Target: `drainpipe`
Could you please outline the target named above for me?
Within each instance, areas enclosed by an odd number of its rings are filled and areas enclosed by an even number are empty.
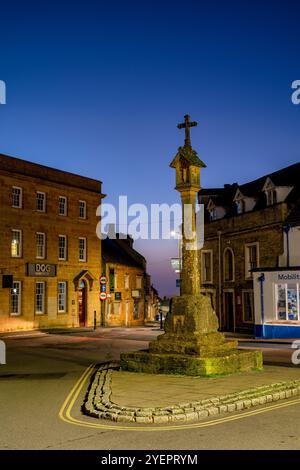
[[[262,330],[262,336],[264,339],[265,334],[264,327],[264,294],[263,285],[265,280],[265,276],[263,272],[258,278],[258,279],[260,283],[260,290],[261,308],[261,312]]]
[[[290,258],[289,241],[289,232],[291,228],[291,226],[289,225],[287,225],[283,227],[284,233],[286,234],[287,248],[287,258],[286,263],[287,267],[290,267]]]
[[[220,324],[220,328],[222,328],[222,322],[223,318],[222,311],[222,291],[221,293],[222,285],[222,279],[221,260],[221,237],[222,231],[218,229],[217,233],[218,237],[218,298],[219,312]]]

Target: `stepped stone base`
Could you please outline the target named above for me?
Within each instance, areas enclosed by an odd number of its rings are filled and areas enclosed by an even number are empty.
[[[121,354],[121,370],[134,372],[138,372],[152,374],[174,374],[196,376],[210,376],[223,375],[254,370],[263,370],[262,352],[258,351],[236,350],[236,351],[214,356],[197,356],[182,354],[164,354],[152,353],[148,351],[142,351],[126,353]]]
[[[238,343],[236,340],[226,341],[224,334],[218,331],[218,319],[212,307],[210,298],[202,294],[196,295],[183,295],[172,299],[171,309],[165,322],[165,333],[149,344],[149,350],[121,354],[121,369],[125,371],[139,372],[155,374],[175,374],[197,376],[205,376],[224,375],[253,370],[263,370],[262,351],[246,350],[237,350]]]

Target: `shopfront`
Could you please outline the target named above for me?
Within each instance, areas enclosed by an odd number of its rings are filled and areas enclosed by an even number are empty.
[[[262,268],[253,271],[254,295],[255,317],[255,336],[268,339],[275,338],[300,338],[300,267],[294,267],[290,268]]]

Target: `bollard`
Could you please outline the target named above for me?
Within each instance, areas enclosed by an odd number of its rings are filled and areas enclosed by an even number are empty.
[[[6,347],[5,342],[1,340],[0,343],[0,364],[6,364]]]

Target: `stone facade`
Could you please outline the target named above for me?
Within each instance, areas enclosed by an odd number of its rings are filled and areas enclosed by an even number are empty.
[[[146,272],[146,262],[145,258],[133,249],[133,240],[129,237],[126,239],[107,239],[102,241],[103,253],[103,272],[107,279],[107,289],[108,299],[102,302],[102,322],[103,326],[110,326],[132,327],[144,325],[145,321],[151,320],[155,317],[156,303],[156,298],[155,293],[151,286],[151,278]]]
[[[210,294],[219,319],[220,328],[225,331],[232,331],[243,332],[252,334],[254,325],[253,277],[249,269],[263,267],[274,268],[282,265],[287,262],[284,254],[286,247],[286,237],[283,228],[292,222],[299,224],[299,219],[294,218],[299,206],[299,185],[296,180],[300,170],[300,163],[292,166],[244,185],[227,185],[219,189],[202,189],[199,193],[199,203],[205,203],[205,243],[201,254],[202,274],[201,272],[202,289]],[[277,191],[277,196],[272,203],[268,203],[264,183],[271,179],[274,183],[272,191]],[[240,191],[244,197],[245,202],[242,209],[237,213],[235,195]],[[287,197],[281,196],[280,189],[284,185],[291,190],[287,192]],[[249,249],[252,245],[256,254],[256,259],[249,259]],[[291,265],[295,254],[290,247],[290,255]],[[208,261],[207,272],[204,261],[205,256]],[[253,199],[252,207],[246,205]]]
[[[101,182],[10,157],[0,154],[0,220],[1,228],[0,247],[1,251],[0,260],[1,285],[0,292],[0,331],[10,331],[24,329],[88,326],[93,325],[94,311],[100,321],[99,279],[101,272],[101,243],[96,234],[97,219],[96,210],[101,201]],[[13,287],[5,288],[5,275],[13,275]],[[59,241],[62,247],[59,253]],[[43,201],[36,201],[41,197]]]

